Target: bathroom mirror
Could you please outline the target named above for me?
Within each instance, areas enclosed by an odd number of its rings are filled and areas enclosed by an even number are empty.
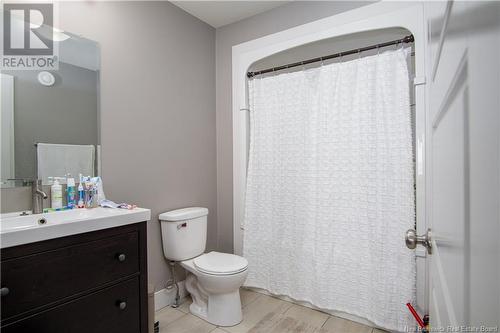
[[[94,41],[66,32],[58,32],[58,38],[53,41],[59,44],[59,61],[58,70],[50,71],[28,70],[2,70],[0,90],[1,114],[1,188],[29,186],[28,179],[41,178],[44,184],[48,184],[48,177],[64,177],[69,173],[78,180],[78,173],[88,176],[94,176],[100,173],[99,92],[100,53],[98,44]]]

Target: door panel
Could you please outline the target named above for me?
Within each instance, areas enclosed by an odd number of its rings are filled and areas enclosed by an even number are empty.
[[[471,265],[470,276],[471,293],[470,298],[470,324],[476,326],[482,325],[493,326],[500,326],[500,220],[499,213],[500,201],[499,197],[500,111],[500,2],[472,2],[468,3],[468,12],[466,17],[468,36],[469,73],[470,133],[470,250]]]
[[[451,13],[450,3],[443,1],[434,1],[426,4],[426,11],[428,34],[428,47],[429,57],[432,66],[427,69],[432,76],[429,77],[434,78],[434,71],[437,67],[441,53],[440,45],[442,44],[440,40],[442,35],[443,29],[446,29],[449,12]]]
[[[500,2],[442,2],[426,4],[426,17],[429,34],[428,58],[431,62],[427,69],[428,118],[429,148],[430,205],[429,224],[432,230],[433,255],[429,256],[429,311],[431,328],[438,330],[451,326],[495,327],[499,325],[500,303],[500,245],[499,209],[500,103]]]
[[[433,199],[432,220],[441,222],[433,224],[433,232],[436,250],[431,259],[431,288],[440,288],[441,297],[451,300],[449,305],[436,309],[443,313],[439,316],[444,320],[443,324],[447,326],[465,322],[465,310],[468,291],[466,281],[469,270],[468,263],[468,206],[468,147],[467,96],[466,65],[455,86],[450,88],[456,92],[450,94],[447,100],[443,100],[445,107],[441,111],[441,115],[433,126],[432,141],[432,166],[433,170],[432,179]]]

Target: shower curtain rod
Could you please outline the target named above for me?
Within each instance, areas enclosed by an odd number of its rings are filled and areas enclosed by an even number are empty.
[[[409,35],[399,39],[390,41],[382,43],[360,48],[337,53],[325,56],[310,59],[280,66],[252,72],[252,71],[247,72],[247,77],[250,78],[255,77],[255,76],[272,72],[290,68],[301,66],[313,63],[331,59],[353,54],[360,53],[369,50],[405,43],[410,43],[414,42],[414,35]]]

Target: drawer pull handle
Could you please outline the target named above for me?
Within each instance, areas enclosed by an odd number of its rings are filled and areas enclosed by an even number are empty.
[[[120,310],[124,310],[126,308],[127,304],[125,301],[118,301],[117,304]]]
[[[9,288],[5,287],[3,287],[0,289],[0,293],[1,297],[7,296],[8,295],[10,291]]]
[[[122,254],[117,255],[117,258],[119,262],[124,262],[126,259],[126,255],[122,253]]]

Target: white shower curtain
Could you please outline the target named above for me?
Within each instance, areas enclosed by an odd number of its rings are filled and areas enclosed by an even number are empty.
[[[265,289],[274,294],[288,296],[296,300],[306,301],[322,309],[340,311],[365,318],[383,328],[400,331],[415,324],[404,304],[414,302],[416,273],[414,252],[406,249],[403,237],[406,230],[415,226],[414,171],[407,60],[408,50],[401,49],[342,63],[326,65],[313,69],[254,79],[249,82],[250,110],[250,144],[244,228],[243,253],[250,265],[246,285]]]

